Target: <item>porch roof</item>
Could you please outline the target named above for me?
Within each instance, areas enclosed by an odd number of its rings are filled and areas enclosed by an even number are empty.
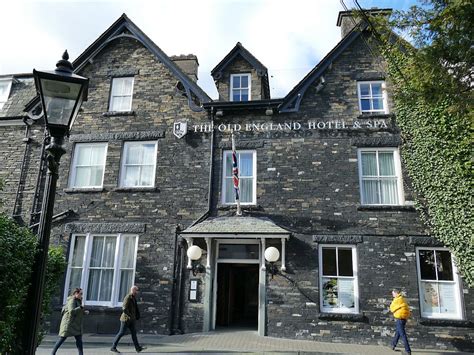
[[[291,232],[277,225],[268,218],[262,217],[233,216],[231,217],[222,217],[210,218],[202,222],[188,228],[180,233],[184,236],[189,236],[204,237],[204,235],[243,235],[277,235],[288,238]]]

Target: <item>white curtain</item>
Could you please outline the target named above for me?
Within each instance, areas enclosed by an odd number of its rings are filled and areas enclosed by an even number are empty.
[[[133,269],[135,261],[135,253],[137,237],[125,237],[123,242],[120,279],[120,283],[118,299],[117,301],[122,301],[125,296],[128,292],[133,283]]]
[[[97,236],[93,239],[90,263],[88,290],[88,300],[97,301],[110,301],[111,297],[113,281],[115,255],[116,241],[116,237],[109,237]]]

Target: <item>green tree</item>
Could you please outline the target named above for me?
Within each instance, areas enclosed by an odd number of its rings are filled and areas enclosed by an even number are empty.
[[[373,17],[368,20],[380,40],[383,55],[388,63],[388,71],[398,124],[400,128],[403,142],[401,153],[404,165],[412,181],[418,208],[422,217],[429,227],[432,234],[452,251],[458,268],[470,286],[474,286],[474,229],[472,200],[474,191],[472,143],[474,125],[472,87],[474,54],[472,45],[474,22],[472,18],[474,7],[473,1],[457,0],[450,1],[428,0],[403,12],[396,12],[390,21]],[[407,34],[412,46],[395,33]]]
[[[25,303],[29,287],[37,241],[36,237],[26,227],[20,227],[14,220],[0,213],[0,331],[0,353],[19,354],[23,353],[21,344],[25,317],[27,317],[24,310]],[[43,298],[42,312],[43,316],[49,314],[51,299],[59,287],[59,282],[65,270],[66,263],[62,247],[51,247],[48,252],[48,258],[45,287]],[[42,327],[40,333],[40,340],[43,333]]]

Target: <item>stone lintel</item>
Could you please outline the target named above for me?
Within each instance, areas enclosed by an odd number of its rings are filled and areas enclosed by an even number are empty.
[[[320,243],[325,243],[346,244],[351,244],[362,243],[363,239],[361,235],[313,235],[313,242]]]
[[[258,140],[256,141],[236,141],[236,149],[248,149],[261,148],[265,145],[263,140]],[[219,148],[226,149],[231,149],[231,142],[220,142],[218,146]]]
[[[408,244],[411,245],[418,246],[439,247],[443,247],[444,245],[433,237],[427,236],[409,236]]]
[[[358,137],[351,139],[351,145],[358,147],[397,147],[401,145],[401,140],[400,136],[396,135],[397,136],[377,137]]]
[[[164,131],[143,131],[139,132],[128,132],[106,133],[80,134],[75,135],[71,135],[69,139],[70,142],[98,142],[102,141],[125,140],[139,140],[156,139],[163,138],[165,135]]]
[[[74,223],[69,223],[65,225],[65,231],[69,233],[86,233],[90,232],[95,233],[144,233],[146,228],[146,223],[78,223]]]

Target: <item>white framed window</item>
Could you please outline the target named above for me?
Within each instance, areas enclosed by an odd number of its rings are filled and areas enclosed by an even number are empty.
[[[107,149],[107,143],[77,143],[75,147],[71,171],[69,186],[73,188],[101,188],[103,184],[105,166]]]
[[[451,254],[447,248],[428,248],[420,247],[416,249],[418,282],[419,286],[420,304],[421,316],[428,318],[455,319],[462,319],[462,304],[460,283],[458,273]]]
[[[385,82],[383,81],[369,81],[365,82],[357,82],[358,90],[359,104],[360,112],[363,114],[380,113],[385,114],[389,112],[388,109],[387,96]]]
[[[132,107],[132,102],[134,81],[134,77],[120,77],[112,79],[112,85],[111,90],[109,107],[109,111],[131,111]]]
[[[156,158],[157,154],[157,141],[140,141],[138,142],[125,142],[123,152],[120,177],[120,187],[153,187],[155,184]]]
[[[320,300],[321,311],[331,313],[359,313],[359,297],[357,267],[357,260],[356,247],[352,245],[319,245],[319,252]]]
[[[86,234],[72,235],[64,297],[64,302],[74,288],[79,287],[84,290],[84,301],[89,305],[99,305],[112,307],[121,305],[123,299],[134,282],[135,273],[138,235],[118,234],[113,235],[105,234]]]
[[[12,83],[12,79],[10,78],[6,79],[0,79],[0,110],[1,110],[8,99],[9,97]]]
[[[358,150],[359,171],[361,202],[364,205],[400,205],[404,203],[403,190],[403,186],[401,174],[401,166],[399,152],[397,148],[362,148]]]
[[[251,75],[247,73],[248,74],[231,74],[230,80],[231,88],[230,97],[231,101],[250,101],[251,83]]]
[[[238,166],[240,194],[240,203],[243,205],[249,205],[256,204],[256,151],[248,150],[236,151]],[[232,151],[223,151],[223,175],[222,198],[222,204],[235,204],[235,195],[232,171]]]

